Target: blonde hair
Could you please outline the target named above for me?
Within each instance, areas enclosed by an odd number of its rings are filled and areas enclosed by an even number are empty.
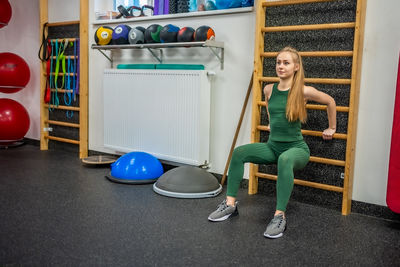
[[[305,107],[304,94],[304,80],[305,76],[304,74],[304,70],[301,57],[297,50],[289,46],[282,49],[278,54],[278,55],[284,52],[289,52],[292,56],[294,63],[299,65],[298,70],[294,73],[293,82],[291,87],[289,91],[286,108],[286,116],[288,120],[292,122],[299,120],[303,123],[307,120],[307,112]]]

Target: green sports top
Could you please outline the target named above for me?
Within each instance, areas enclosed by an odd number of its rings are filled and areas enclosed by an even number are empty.
[[[286,107],[289,90],[283,91],[278,90],[278,85],[276,82],[273,86],[272,92],[269,100],[268,101],[268,108],[270,124],[270,134],[269,138],[271,141],[284,142],[291,142],[296,141],[303,140],[303,137],[301,133],[301,124],[300,120],[298,120],[290,123],[286,117]]]

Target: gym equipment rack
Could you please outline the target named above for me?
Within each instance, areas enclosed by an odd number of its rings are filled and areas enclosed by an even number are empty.
[[[312,32],[325,30],[322,34],[327,35],[326,30],[353,29],[353,51],[341,51],[341,47],[337,47],[337,51],[306,51],[300,52],[302,57],[336,58],[341,57],[351,58],[351,78],[306,78],[304,82],[308,83],[338,85],[345,85],[350,87],[348,106],[337,106],[337,112],[348,113],[347,133],[334,133],[333,138],[345,141],[345,160],[340,160],[329,157],[319,157],[311,155],[309,162],[342,167],[343,171],[343,186],[332,185],[327,183],[323,178],[321,182],[310,181],[306,179],[295,179],[294,183],[300,185],[342,193],[342,215],[348,215],[351,210],[352,190],[354,166],[354,154],[355,150],[359,87],[360,86],[361,57],[366,0],[356,0],[355,21],[347,22],[298,25],[266,26],[269,18],[266,14],[268,8],[287,6],[294,8],[303,4],[320,4],[324,2],[341,2],[337,0],[299,0],[265,1],[260,0],[257,4],[256,11],[256,26],[254,66],[253,77],[252,126],[251,133],[251,143],[260,142],[260,132],[267,133],[267,127],[261,124],[262,114],[265,114],[265,103],[262,99],[263,82],[278,82],[280,78],[264,76],[265,69],[264,59],[277,57],[278,51],[266,51],[266,45],[265,38],[272,33],[282,34],[282,32],[301,33],[305,31]],[[263,178],[271,180],[278,180],[276,175],[260,171],[259,165],[251,164],[250,169],[248,194],[257,194],[258,186],[258,179]],[[302,129],[302,134],[306,137],[310,136],[321,137],[323,131],[306,130]],[[306,109],[311,110],[326,110],[326,105],[307,104]]]
[[[41,113],[40,118],[40,150],[48,150],[50,140],[66,143],[79,145],[79,158],[85,158],[88,154],[88,16],[88,1],[80,1],[80,21],[68,21],[64,22],[48,23],[48,0],[40,0],[40,22],[41,28],[40,35],[42,38],[44,30],[47,37],[48,27],[61,27],[75,25],[79,25],[79,35],[71,37],[56,39],[59,41],[74,41],[79,38],[79,81],[79,106],[71,106],[46,104],[44,100],[44,89],[46,86],[47,75],[46,70],[46,62],[42,62],[40,74],[40,88],[41,92],[40,99],[40,109]],[[79,123],[69,122],[49,118],[49,109],[74,111],[79,112]],[[79,140],[72,138],[59,137],[50,135],[51,125],[60,126],[79,130]],[[57,89],[57,93],[67,93],[72,90],[61,89]],[[51,94],[55,93],[55,89],[51,88]],[[72,59],[76,58],[72,56],[66,56]],[[72,73],[68,75],[77,75],[77,73]],[[55,56],[49,59],[54,60]],[[47,27],[42,28],[47,23]],[[55,75],[55,73],[50,73],[50,75]],[[57,74],[60,76],[64,74]]]

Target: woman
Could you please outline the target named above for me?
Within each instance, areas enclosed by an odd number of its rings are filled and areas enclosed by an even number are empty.
[[[285,211],[294,185],[294,171],[304,168],[310,158],[310,151],[301,134],[301,123],[306,122],[307,114],[305,106],[307,101],[313,101],[327,105],[327,111],[329,127],[323,131],[323,139],[330,140],[336,130],[336,103],[332,97],[310,86],[304,86],[304,72],[301,57],[297,51],[290,47],[286,47],[278,53],[276,60],[276,71],[280,83],[266,85],[264,91],[269,122],[270,135],[267,143],[254,143],[241,146],[234,150],[228,174],[228,186],[226,199],[218,206],[217,210],[211,213],[208,218],[211,221],[222,221],[238,213],[236,197],[244,171],[244,163],[249,162],[257,164],[268,164],[277,163],[278,177],[276,185],[277,199],[276,210],[273,218],[267,227],[264,236],[270,238],[277,238],[282,236],[286,226]]]

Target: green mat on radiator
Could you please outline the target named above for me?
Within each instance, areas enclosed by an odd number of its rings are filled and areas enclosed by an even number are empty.
[[[117,64],[117,69],[165,69],[184,70],[203,70],[205,69],[204,65],[183,64],[119,64],[118,66]]]

